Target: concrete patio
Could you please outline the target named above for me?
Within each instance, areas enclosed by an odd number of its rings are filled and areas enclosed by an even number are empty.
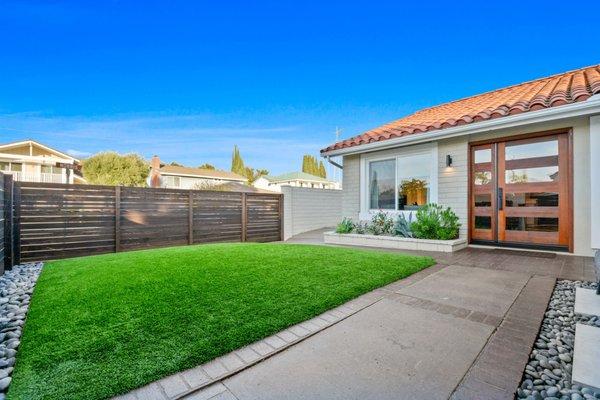
[[[184,397],[191,400],[210,399],[442,399],[513,399],[555,283],[556,279],[590,280],[594,278],[591,258],[530,252],[469,248],[454,254],[430,253],[439,262],[436,266],[379,290],[380,296],[370,305],[248,368]],[[296,243],[320,243],[323,231],[314,231],[290,239]]]

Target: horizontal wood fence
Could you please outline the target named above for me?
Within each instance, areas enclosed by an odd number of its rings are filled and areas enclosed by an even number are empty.
[[[14,221],[15,261],[27,262],[157,247],[216,242],[238,242],[242,241],[265,242],[282,240],[283,198],[278,194],[248,193],[166,189],[15,182],[14,187]]]

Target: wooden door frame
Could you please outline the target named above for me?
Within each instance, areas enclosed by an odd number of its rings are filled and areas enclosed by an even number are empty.
[[[567,196],[568,204],[567,211],[568,219],[566,228],[569,236],[568,247],[568,252],[573,254],[574,248],[574,212],[573,193],[574,189],[573,170],[573,129],[570,127],[566,128],[512,135],[503,136],[495,138],[475,141],[470,141],[468,144],[467,162],[468,166],[468,192],[466,201],[468,212],[468,225],[467,234],[468,243],[472,243],[472,228],[474,221],[474,212],[471,202],[473,193],[472,186],[473,165],[472,164],[472,148],[477,146],[502,142],[506,142],[515,140],[530,139],[563,134],[567,134],[567,178],[568,182],[567,186]],[[538,249],[544,249],[544,246],[538,245],[532,245],[527,247]],[[495,243],[491,246],[502,246],[503,244],[499,243]],[[492,200],[496,197],[495,193],[492,194]],[[495,164],[494,159],[491,164]]]

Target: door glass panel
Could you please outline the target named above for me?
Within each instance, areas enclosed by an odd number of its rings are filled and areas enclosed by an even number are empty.
[[[558,193],[545,193],[506,193],[505,204],[508,207],[557,207],[559,202],[559,197]]]
[[[395,170],[396,164],[394,159],[381,161],[371,162],[369,165],[369,189],[370,209],[395,209]]]
[[[524,159],[558,155],[558,140],[554,139],[549,141],[545,141],[523,144],[512,144],[519,142],[508,143],[506,144],[505,155],[506,160]]]
[[[489,171],[483,171],[477,172],[478,171],[474,172],[474,184],[479,186],[480,185],[485,185],[490,183],[492,178],[492,173]]]
[[[520,169],[506,170],[505,175],[506,183],[522,183],[545,182],[552,182],[558,180],[558,166],[554,166],[552,167],[528,168]]]
[[[491,217],[489,216],[475,216],[475,220],[474,221],[476,230],[477,229],[491,229]]]
[[[481,150],[475,150],[474,153],[474,163],[479,164],[477,163],[482,163],[491,162],[492,152],[491,154],[491,149],[483,149]]]
[[[490,194],[476,194],[475,197],[475,207],[491,207],[492,195]]]
[[[558,218],[538,217],[506,217],[506,230],[517,231],[530,231],[553,232],[558,232]]]

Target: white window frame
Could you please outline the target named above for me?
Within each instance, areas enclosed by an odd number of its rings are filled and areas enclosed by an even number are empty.
[[[403,214],[408,218],[412,214],[416,212],[415,210],[398,210],[398,169],[398,164],[397,160],[402,157],[418,155],[430,155],[429,203],[438,203],[438,173],[439,164],[437,142],[422,145],[418,145],[393,149],[371,153],[362,153],[360,159],[360,207],[359,220],[370,220],[375,212],[382,211],[394,217]],[[369,179],[369,166],[371,162],[389,160],[391,159],[395,160],[395,193],[394,210],[388,210],[370,209],[369,188],[370,184]]]

